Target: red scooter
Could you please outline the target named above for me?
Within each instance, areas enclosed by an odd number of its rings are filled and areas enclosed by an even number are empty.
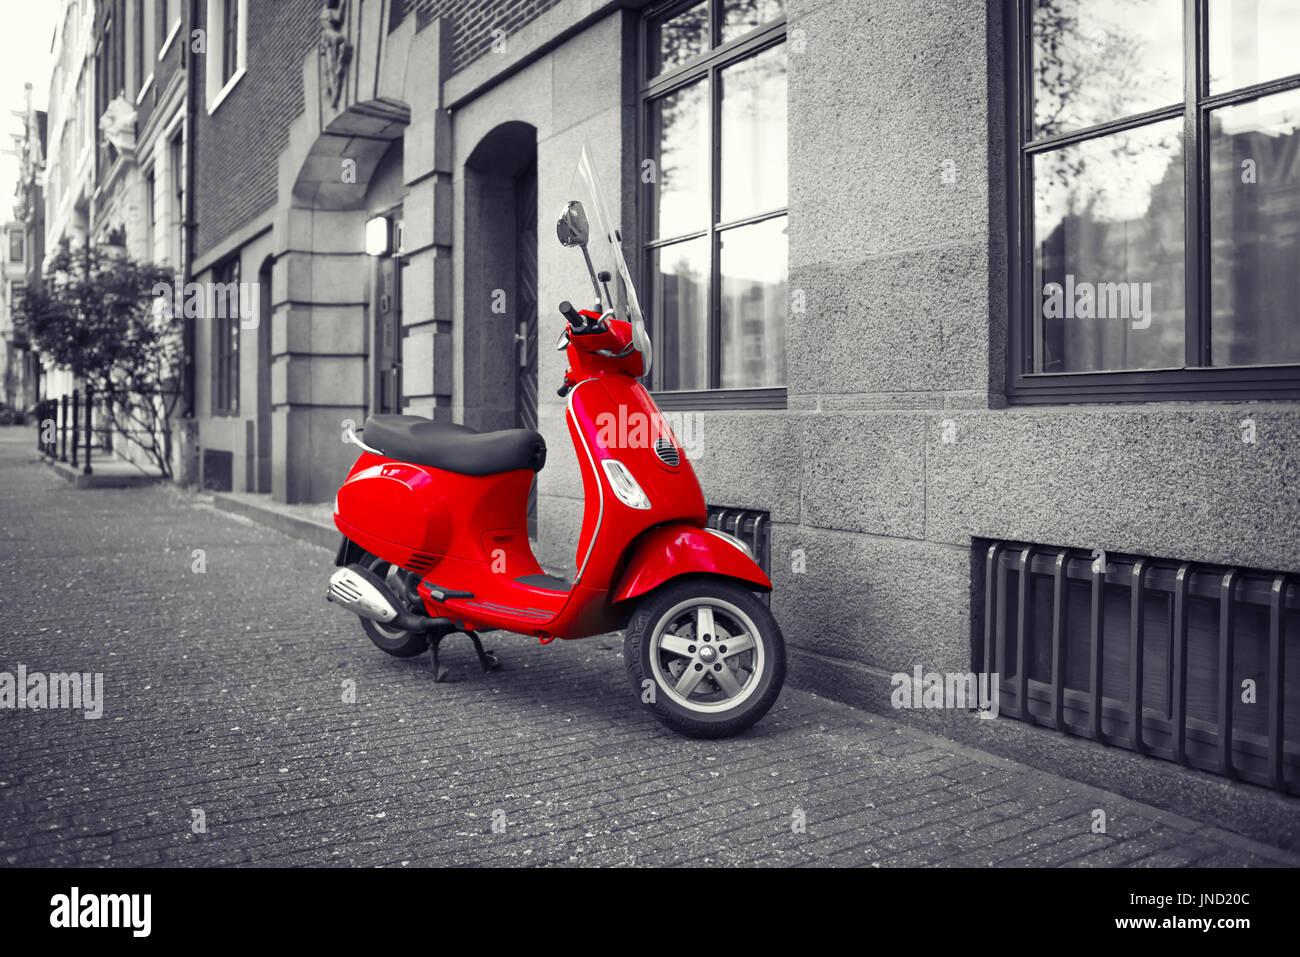
[[[786,668],[783,635],[765,603],[754,593],[773,587],[744,541],[706,525],[706,506],[691,464],[639,378],[650,371],[651,349],[633,284],[587,147],[582,147],[578,179],[590,196],[595,234],[582,201],[568,202],[556,227],[561,244],[581,249],[598,301],[590,311],[559,304],[566,325],[556,349],[566,349],[569,366],[558,394],[567,397],[566,418],[584,482],[585,507],[572,582],[546,574],[532,553],[527,530],[527,504],[534,475],[544,467],[547,448],[541,435],[526,428],[487,433],[411,415],[371,415],[358,438],[350,427],[344,436],[363,450],[335,499],[335,524],[344,537],[326,597],[360,616],[363,630],[381,650],[401,658],[430,651],[436,681],[447,675],[438,662],[438,644],[451,633],[470,637],[484,672],[500,667],[496,655],[483,649],[478,631],[499,629],[552,641],[625,630],[624,657],[633,692],[659,720],[677,732],[700,737],[724,737],[748,728],[768,711],[780,692]],[[614,272],[596,269],[593,254],[611,264],[623,283],[610,295]]]

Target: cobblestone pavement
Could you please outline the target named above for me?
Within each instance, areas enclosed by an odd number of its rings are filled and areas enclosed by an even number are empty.
[[[1295,865],[1295,856],[789,688],[765,720],[742,738],[709,743],[676,737],[643,712],[624,679],[620,640],[613,636],[549,645],[499,633],[486,642],[505,659],[503,671],[482,676],[466,639],[451,637],[444,646],[454,681],[435,686],[423,657],[406,662],[383,655],[364,638],[354,618],[322,600],[333,554],[210,508],[197,497],[169,488],[76,491],[34,459],[30,429],[0,429],[0,671],[103,672],[105,705],[99,721],[68,710],[6,710],[0,713],[0,862],[6,865],[430,865],[519,864],[1142,865]],[[1096,808],[1107,812],[1107,834],[1090,830]],[[344,700],[345,683],[355,681],[355,704]],[[192,833],[198,810],[207,832]]]

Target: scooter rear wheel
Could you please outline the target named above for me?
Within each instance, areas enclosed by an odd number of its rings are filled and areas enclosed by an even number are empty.
[[[753,725],[772,707],[783,685],[786,667],[784,641],[779,626],[764,603],[746,589],[725,579],[695,578],[667,585],[648,596],[631,616],[625,636],[624,653],[631,687],[648,710],[666,726],[679,733],[693,737],[718,738],[734,735]]]
[[[360,622],[363,631],[378,648],[390,655],[401,658],[411,658],[426,652],[429,647],[429,636],[422,632],[414,632],[388,627],[370,619],[361,618]],[[367,554],[362,558],[362,564],[387,582],[397,595],[402,595],[405,585],[396,577],[399,570],[391,564],[375,556]]]

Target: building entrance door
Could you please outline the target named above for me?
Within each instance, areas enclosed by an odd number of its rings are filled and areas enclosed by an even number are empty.
[[[402,397],[401,364],[400,254],[398,249],[400,213],[400,208],[387,216],[390,234],[389,247],[394,254],[378,257],[372,305],[374,317],[375,380],[374,411],[381,414],[400,413]]]
[[[516,283],[518,302],[516,343],[518,348],[515,419],[517,427],[536,430],[538,425],[538,353],[537,210],[537,168],[535,160],[515,178],[515,204],[517,228],[516,257]],[[537,511],[537,488],[534,480],[528,503],[528,527],[530,536],[536,537]]]

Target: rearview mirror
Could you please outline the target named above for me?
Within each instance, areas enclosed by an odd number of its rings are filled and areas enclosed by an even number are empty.
[[[581,202],[575,200],[567,203],[557,223],[557,235],[561,244],[567,247],[574,246],[585,247],[588,241],[589,233],[589,223]]]

